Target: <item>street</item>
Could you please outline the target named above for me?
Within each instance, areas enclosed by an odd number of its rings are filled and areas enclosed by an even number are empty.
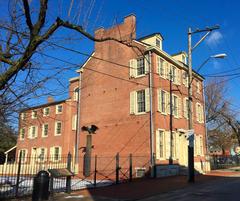
[[[189,187],[187,187],[183,189],[170,192],[159,195],[156,195],[148,198],[142,199],[139,200],[144,201],[159,201],[157,200],[166,201],[176,201],[174,200],[183,201],[203,201],[201,200],[208,201],[236,201],[240,200],[239,194],[240,188],[240,178],[238,177],[225,177],[225,178],[212,181]]]

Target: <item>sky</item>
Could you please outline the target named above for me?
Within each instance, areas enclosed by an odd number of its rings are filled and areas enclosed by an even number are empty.
[[[87,1],[83,1],[84,6],[81,10],[81,17],[77,24],[84,24],[88,32],[93,33],[96,28],[101,27],[109,28],[117,23],[121,23],[124,17],[132,13],[136,15],[137,19],[137,38],[156,32],[160,32],[164,36],[163,46],[163,50],[170,54],[176,53],[180,51],[187,51],[187,33],[189,26],[194,30],[198,28],[202,29],[208,27],[219,25],[220,29],[213,32],[208,36],[204,42],[199,45],[193,53],[193,68],[196,69],[208,58],[213,55],[226,52],[227,56],[225,59],[212,59],[201,69],[200,74],[206,77],[206,81],[210,78],[206,76],[227,71],[231,71],[223,74],[240,73],[240,60],[238,56],[240,49],[240,37],[236,37],[240,31],[239,21],[240,17],[239,6],[240,8],[240,1],[234,0],[210,0],[193,1],[187,0],[170,0],[166,1],[158,0],[111,0],[99,0]],[[78,7],[73,4],[69,18],[68,16],[69,6],[71,1],[67,0],[51,0],[49,4],[49,16],[48,21],[49,23],[59,15],[66,19],[72,20],[77,12]],[[55,34],[60,38],[67,35],[71,36],[75,38],[74,42],[65,43],[64,46],[90,55],[94,46],[93,42],[86,39],[78,34],[61,29]],[[67,60],[75,64],[82,64],[88,57],[61,49],[53,50],[49,49],[46,53],[53,56]],[[236,78],[228,81],[228,96],[232,103],[232,107],[235,111],[238,109],[240,90],[239,91],[240,83],[239,85],[240,78]],[[65,85],[65,92],[57,97],[57,99],[63,99],[67,97],[67,92],[68,80],[72,77],[77,76],[75,70],[79,67],[75,66],[75,68],[61,74],[62,83],[50,82],[48,87],[54,89]],[[34,105],[45,102],[46,98],[35,100],[30,100],[29,104]],[[192,39],[194,44],[204,35],[202,34],[195,34]],[[7,11],[5,3],[1,0],[0,8]],[[36,59],[45,61],[46,58],[36,55]],[[54,61],[55,66],[64,64],[58,61]],[[0,17],[6,16],[7,12],[1,12]],[[36,0],[32,0],[32,5],[37,6]],[[224,78],[228,80],[236,76],[231,76]],[[84,11],[89,11],[89,15],[84,15]],[[65,63],[66,66],[70,64]],[[214,78],[219,80],[220,78]]]

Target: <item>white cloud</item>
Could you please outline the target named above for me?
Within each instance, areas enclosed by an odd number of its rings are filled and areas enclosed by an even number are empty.
[[[216,45],[220,43],[223,37],[223,35],[218,31],[213,31],[206,39],[206,43],[209,45]]]

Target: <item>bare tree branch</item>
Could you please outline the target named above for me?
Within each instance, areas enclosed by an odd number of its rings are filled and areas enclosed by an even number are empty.
[[[29,28],[31,36],[32,34],[33,26],[31,18],[29,5],[28,0],[23,0],[24,12],[25,10],[24,14],[25,13],[26,22]]]

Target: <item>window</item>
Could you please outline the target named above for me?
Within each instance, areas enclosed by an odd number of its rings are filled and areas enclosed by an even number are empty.
[[[140,58],[138,59],[137,60],[137,76],[139,76],[145,74],[144,59],[145,58]]]
[[[164,78],[165,78],[165,73],[164,64],[164,60],[162,59],[158,56],[157,59],[157,68],[159,69],[157,69],[160,76]]]
[[[161,46],[160,47],[161,43],[159,39],[156,39],[156,46],[160,48]]]
[[[37,126],[31,126],[29,129],[29,138],[32,139],[33,139],[37,137]]]
[[[168,104],[167,102],[168,92],[167,92],[163,90],[159,89],[158,92],[158,111],[164,114],[168,113],[167,112],[167,108]]]
[[[20,117],[21,115],[21,120],[26,120],[26,113],[21,113],[21,114]]]
[[[130,114],[140,114],[151,111],[150,110],[149,97],[149,88],[147,88],[142,90],[136,91],[134,91],[130,93]]]
[[[176,118],[178,115],[178,97],[174,95],[173,94],[172,101],[172,113]]]
[[[159,136],[159,140],[158,144],[159,146],[159,158],[164,158],[164,131],[160,130],[159,130],[158,134]]]
[[[20,131],[20,140],[24,140],[25,136],[25,128],[21,128]]]
[[[43,124],[42,129],[42,137],[47,137],[48,135],[48,131],[49,127],[48,124]]]
[[[32,111],[32,119],[36,119],[37,117],[37,111]]]
[[[51,147],[50,150],[50,160],[54,161],[58,161],[61,160],[61,147],[59,146],[53,146],[55,147]]]
[[[137,111],[138,113],[145,112],[145,91],[143,90],[139,91],[137,91]]]
[[[196,116],[197,120],[199,123],[203,123],[204,121],[204,116],[203,107],[200,103],[196,103]]]
[[[57,105],[56,108],[56,114],[61,114],[63,110],[63,106],[61,105]]]
[[[185,65],[186,63],[186,59],[185,55],[182,55],[182,61]]]
[[[184,98],[184,117],[188,119],[189,118],[188,113],[188,106],[189,102],[188,98]]]
[[[78,101],[79,97],[79,88],[77,86],[74,90],[74,101]]]
[[[50,108],[48,107],[46,108],[44,108],[43,111],[43,116],[49,116],[50,112]]]
[[[72,118],[72,130],[76,130],[77,128],[77,115],[74,115]]]
[[[62,122],[59,121],[55,123],[55,135],[61,135],[62,126]]]
[[[27,149],[22,149],[20,150],[19,151],[19,161],[20,159],[20,155],[21,157],[21,162],[23,162],[23,163],[27,161]]]
[[[172,151],[172,158],[176,158],[176,133],[174,132],[172,132],[172,141],[171,145]],[[171,137],[171,131],[170,133],[170,139]]]
[[[175,66],[171,66],[171,70],[170,73],[172,74],[170,74],[172,82],[175,83],[176,83],[176,67]]]
[[[38,151],[39,153],[38,158],[40,162],[42,162],[46,160],[47,153],[47,149],[42,147],[41,148],[40,147]]]
[[[196,81],[196,85],[197,91],[196,89],[197,93],[201,94],[200,93],[200,82],[198,81]]]

